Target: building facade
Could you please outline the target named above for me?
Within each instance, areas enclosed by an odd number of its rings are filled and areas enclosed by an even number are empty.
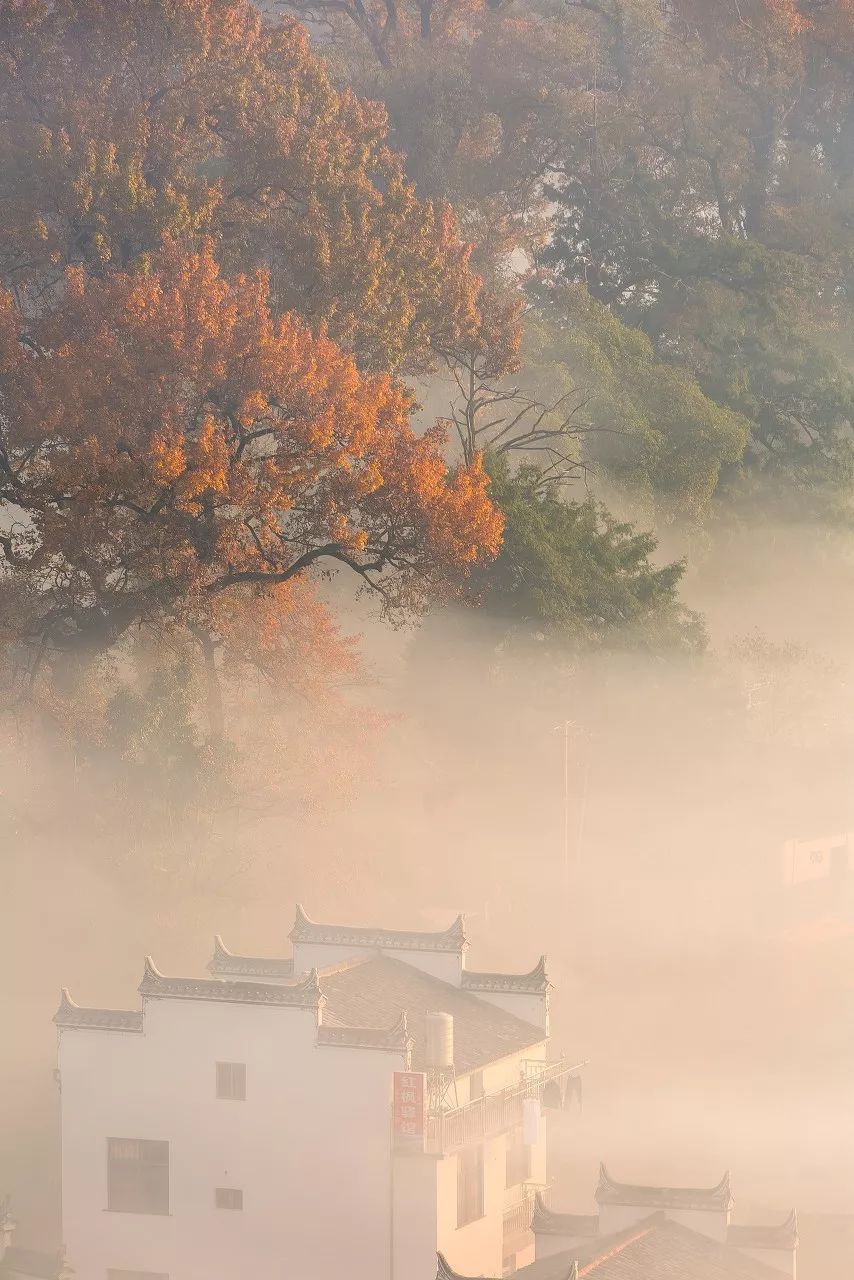
[[[298,907],[288,959],[233,956],[217,938],[208,978],[169,978],[146,960],[138,1010],[81,1009],[64,990],[57,1017],[62,1105],[63,1238],[69,1263],[86,1280],[280,1280],[369,1280],[433,1280],[437,1248],[464,1272],[502,1275],[532,1259],[531,1203],[546,1179],[546,1128],[542,1104],[559,1096],[575,1065],[547,1060],[549,984],[543,960],[526,975],[479,973],[468,970],[463,919],[437,934],[317,925]],[[445,1027],[445,1059],[437,1066],[434,1031],[438,1022]]]

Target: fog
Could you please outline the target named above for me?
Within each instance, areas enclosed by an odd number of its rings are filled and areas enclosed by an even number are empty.
[[[317,919],[398,927],[444,927],[460,909],[468,913],[471,967],[526,971],[546,951],[554,987],[552,1031],[556,1049],[585,1060],[583,1110],[562,1115],[554,1133],[551,1174],[560,1206],[589,1212],[600,1159],[625,1180],[710,1185],[732,1169],[737,1218],[770,1221],[796,1204],[802,1215],[801,1280],[851,1274],[845,1235],[854,1192],[854,905],[849,885],[784,885],[783,842],[850,830],[854,749],[850,590],[853,541],[792,523],[717,532],[693,553],[684,595],[708,620],[710,652],[686,664],[615,654],[578,658],[537,640],[500,647],[477,615],[450,610],[406,631],[389,631],[340,579],[333,587],[336,605],[359,635],[366,675],[351,697],[378,715],[343,793],[336,774],[311,778],[312,804],[283,803],[209,833],[222,874],[210,881],[139,858],[130,869],[119,856],[127,834],[117,822],[94,843],[81,792],[60,752],[7,725],[0,816],[2,847],[2,1086],[0,1090],[0,1189],[12,1191],[21,1242],[52,1248],[59,1242],[58,1115],[53,1017],[62,985],[84,1005],[133,1008],[146,952],[168,973],[202,973],[215,931],[244,955],[285,955],[296,900]]]

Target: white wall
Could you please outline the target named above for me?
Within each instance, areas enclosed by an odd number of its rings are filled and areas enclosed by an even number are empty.
[[[745,1253],[768,1266],[782,1272],[792,1280],[796,1280],[796,1250],[780,1250],[740,1248],[739,1252]]]
[[[435,1158],[427,1156],[397,1155],[394,1162],[394,1280],[435,1280],[438,1233],[437,1162]]]
[[[63,1226],[69,1261],[80,1277],[102,1280],[108,1267],[169,1272],[179,1280],[230,1280],[250,1273],[255,1280],[280,1280],[286,1275],[315,1280],[346,1274],[354,1280],[375,1280],[390,1274],[390,1171],[389,1126],[392,1072],[403,1064],[397,1054],[316,1045],[314,1010],[197,1001],[148,999],[143,1034],[65,1028],[61,1031]],[[170,1141],[170,1216],[156,1216],[107,1212],[107,1139],[112,1136]],[[238,1103],[215,1098],[215,1061],[238,1061],[247,1063],[247,1101]],[[244,1194],[244,1212],[213,1209],[216,1186],[240,1187]]]
[[[549,1005],[548,998],[546,994],[478,991],[471,992],[477,997],[543,1030],[545,1034],[549,1035]]]

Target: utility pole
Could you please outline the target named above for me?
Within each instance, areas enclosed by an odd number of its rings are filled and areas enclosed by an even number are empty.
[[[568,892],[570,884],[570,833],[569,748],[571,721],[567,719],[562,722],[563,736],[563,804],[564,812],[563,835],[563,872],[564,888]],[[556,731],[562,727],[558,724]]]

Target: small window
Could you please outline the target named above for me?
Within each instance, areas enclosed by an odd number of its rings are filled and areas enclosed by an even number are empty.
[[[242,1189],[227,1188],[216,1188],[215,1193],[215,1206],[217,1209],[232,1210],[243,1210],[243,1193]]]
[[[169,1142],[140,1139],[108,1138],[108,1209],[112,1211],[153,1214],[169,1214]]]
[[[458,1156],[457,1181],[457,1227],[462,1227],[484,1216],[484,1171],[483,1148],[479,1146],[462,1150]]]
[[[216,1095],[218,1099],[235,1100],[246,1100],[246,1067],[244,1063],[216,1062]]]
[[[506,1153],[506,1177],[505,1184],[508,1189],[530,1180],[531,1175],[531,1148],[522,1142],[517,1142],[513,1145],[508,1146]]]

